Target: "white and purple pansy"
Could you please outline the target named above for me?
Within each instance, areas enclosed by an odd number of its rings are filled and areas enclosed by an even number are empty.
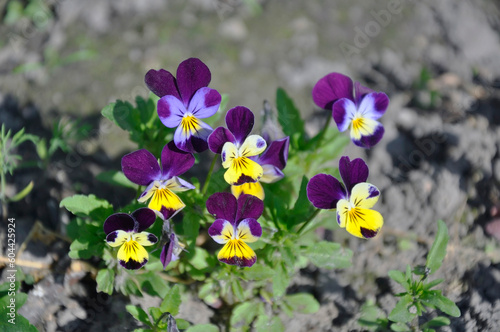
[[[212,134],[208,137],[208,144],[211,151],[221,155],[223,167],[227,169],[224,176],[227,183],[238,186],[248,182],[253,183],[262,178],[264,171],[261,165],[250,158],[260,154],[266,149],[267,145],[266,141],[259,135],[249,135],[252,130],[254,123],[254,115],[249,109],[241,106],[238,106],[229,110],[226,115],[226,124],[228,129],[221,127],[216,128]]]
[[[150,208],[140,208],[131,214],[121,213],[116,213],[109,216],[104,223],[104,231],[106,235],[106,243],[112,247],[120,247],[118,251],[117,256],[120,265],[127,269],[135,270],[139,269],[147,263],[149,255],[144,246],[151,246],[158,242],[157,237],[153,234],[143,231],[150,227],[155,222],[156,214]]]
[[[261,183],[273,183],[283,178],[284,174],[282,171],[286,166],[288,158],[289,144],[289,137],[288,137],[271,142],[266,150],[259,156],[255,156],[250,158],[263,167],[263,174],[259,181],[252,183],[253,182],[243,184],[238,186],[231,186],[231,191],[236,198],[243,194],[248,194],[253,195],[264,201],[265,193]]]
[[[139,202],[145,202],[151,198],[148,207],[158,212],[161,218],[165,220],[170,218],[186,206],[182,201],[174,192],[180,192],[196,188],[193,185],[178,177],[192,167],[195,161],[194,156],[177,148],[172,141],[164,146],[161,155],[161,168],[154,155],[144,149],[133,152],[124,156],[121,163],[123,172],[128,179],[134,183],[143,186],[147,186],[138,199]]]
[[[207,118],[213,116],[219,108],[221,101],[221,96],[218,91],[207,87],[211,79],[210,69],[200,60],[196,58],[189,58],[178,65],[176,78],[169,72],[163,69],[157,70],[150,69],[145,76],[145,83],[151,91],[160,97],[157,106],[158,114],[161,121],[166,127],[173,128],[177,127],[174,136],[175,145],[180,149],[187,152],[203,152],[208,148],[207,139],[214,129],[199,119]]]
[[[350,128],[350,132],[351,140],[357,145],[364,148],[369,148],[377,144],[381,139],[384,133],[384,129],[381,123],[377,121],[386,111],[389,103],[389,98],[384,92],[376,92],[363,86],[358,81],[353,85],[351,78],[339,73],[330,73],[318,81],[314,87],[312,92],[313,100],[319,107],[332,110],[332,115],[340,131],[342,132]]]
[[[235,265],[241,267],[250,267],[256,262],[257,257],[254,251],[246,243],[256,242],[262,234],[262,229],[257,220],[261,215],[265,206],[262,201],[256,197],[251,195],[241,195],[237,200],[231,193],[216,193],[209,197],[206,203],[208,212],[215,216],[216,219],[207,232],[217,243],[225,245],[218,254],[219,261],[231,265]]]
[[[345,156],[340,159],[339,165],[339,169],[343,184],[338,181],[335,177],[327,174],[318,174],[312,177],[307,186],[307,195],[309,200],[316,208],[323,209],[336,209],[336,219],[340,227],[345,228],[352,235],[362,238],[371,238],[377,235],[383,225],[384,220],[380,213],[371,209],[376,203],[380,195],[380,191],[373,185],[366,182],[368,175],[368,168],[365,162],[359,158],[350,161],[348,157]]]

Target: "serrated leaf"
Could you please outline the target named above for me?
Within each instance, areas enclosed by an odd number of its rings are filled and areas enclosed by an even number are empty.
[[[273,277],[274,273],[275,273],[273,269],[267,266],[261,265],[255,265],[250,268],[244,270],[243,273],[243,277],[247,280],[265,280],[270,278]]]
[[[388,316],[389,320],[396,322],[405,323],[409,322],[416,317],[416,314],[410,313],[409,309],[412,304],[413,306],[413,301],[411,296],[407,295],[403,297],[402,297]]]
[[[310,258],[311,263],[318,267],[323,268],[331,269],[336,268],[345,268],[351,266],[352,251],[346,248],[342,248],[340,244],[326,241],[322,241],[312,245],[308,247],[304,253],[306,257]]]
[[[210,256],[206,250],[196,246],[194,255],[190,260],[190,262],[196,269],[201,270],[205,269],[205,268],[209,267],[208,260],[209,262],[209,256]]]
[[[255,328],[256,332],[283,332],[285,331],[285,327],[279,317],[274,317],[270,320],[269,317],[265,315],[259,315],[258,319],[255,324]]]
[[[439,269],[446,254],[446,250],[447,244],[449,239],[448,232],[446,225],[442,220],[438,220],[438,230],[433,244],[431,248],[427,257],[426,265],[430,270],[430,274],[435,273]]]
[[[151,327],[152,327],[152,325],[147,314],[141,307],[132,305],[126,305],[126,310],[137,320]]]
[[[113,213],[112,205],[106,200],[97,198],[95,195],[75,195],[73,196],[64,198],[60,203],[60,207],[64,207],[70,212],[78,216],[90,216],[94,220],[100,220],[104,221],[109,215]]]
[[[286,303],[293,308],[293,311],[305,314],[311,314],[316,313],[319,309],[320,305],[318,301],[310,294],[306,293],[295,294],[286,296],[285,299]]]
[[[276,297],[280,297],[284,295],[288,286],[290,282],[290,278],[286,270],[281,263],[277,264],[276,263],[275,272],[275,273],[272,280],[273,294]]]
[[[109,294],[110,296],[113,292],[115,274],[113,270],[109,269],[103,269],[98,272],[98,273],[96,277],[97,287],[97,291],[103,292]]]
[[[234,307],[230,320],[231,326],[236,327],[242,326],[246,326],[250,324],[258,314],[258,306],[253,303],[249,302],[245,302]]]
[[[197,325],[189,327],[185,332],[219,332],[219,328],[216,326],[212,324],[199,324],[201,325]]]
[[[231,285],[233,293],[236,298],[239,302],[243,302],[245,299],[244,292],[242,287],[238,279],[234,279]]]
[[[170,290],[165,297],[161,304],[160,309],[164,312],[168,312],[172,315],[174,316],[178,314],[180,305],[181,304],[180,291],[178,285],[174,285]]]
[[[133,183],[129,180],[126,177],[123,172],[119,171],[112,170],[110,171],[106,171],[99,174],[96,177],[97,180],[117,186],[119,186],[129,188],[136,190],[137,189],[137,185]]]

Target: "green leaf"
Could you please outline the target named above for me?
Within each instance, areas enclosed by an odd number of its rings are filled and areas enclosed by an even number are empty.
[[[117,186],[119,186],[129,188],[136,190],[137,189],[137,185],[133,183],[129,180],[126,177],[123,172],[119,171],[112,170],[110,171],[106,171],[99,174],[96,177],[97,180]]]
[[[147,293],[153,296],[157,296],[163,299],[167,294],[169,290],[168,283],[157,273],[153,271],[140,275],[137,278],[141,285],[141,289]]]
[[[118,100],[115,102],[111,103],[104,107],[104,108],[101,112],[102,115],[110,120],[124,130],[131,132],[133,132],[136,124],[141,123],[139,113],[135,117],[134,107],[129,103]],[[136,121],[134,124],[134,120]]]
[[[212,324],[199,324],[201,325],[197,325],[189,327],[185,332],[219,332],[219,328],[216,326]]]
[[[254,303],[249,302],[245,302],[234,307],[230,320],[231,326],[235,327],[244,326],[248,326],[254,319],[257,315],[259,306]]]
[[[425,284],[424,285],[423,289],[426,290],[428,290],[436,286],[444,281],[444,279],[438,279],[431,281]]]
[[[178,314],[180,305],[181,304],[180,291],[178,285],[174,285],[176,286],[173,286],[165,297],[161,304],[160,309],[164,312],[168,312],[172,315],[174,316]]]
[[[126,305],[126,310],[137,320],[148,326],[152,327],[152,325],[147,314],[141,307],[132,305]]]
[[[194,213],[186,212],[184,215],[182,224],[183,226],[184,235],[192,241],[195,241],[197,236],[198,236],[200,227],[200,216]]]
[[[201,270],[205,269],[205,268],[209,267],[209,263],[210,256],[208,252],[206,250],[196,246],[194,255],[190,260],[190,262],[196,269]]]
[[[8,313],[2,310],[0,313],[2,316],[2,320],[0,320],[0,330],[5,331],[13,331],[34,332],[38,332],[37,328],[30,323],[25,317],[21,315],[16,313],[14,322],[15,324],[10,323],[8,320],[12,318],[8,314]]]
[[[189,328],[190,324],[189,322],[183,319],[176,319],[176,321],[178,329],[183,330]]]
[[[30,181],[30,182],[26,187],[11,198],[9,200],[12,202],[16,202],[22,199],[28,195],[31,191],[32,190],[34,185],[33,181]]]
[[[291,143],[294,148],[299,148],[299,146],[303,145],[305,136],[304,123],[300,116],[300,113],[295,106],[292,100],[282,88],[277,89],[276,99],[278,114],[278,120],[282,128],[285,135],[291,137]]]
[[[351,266],[352,251],[348,249],[342,248],[340,244],[326,241],[322,241],[312,245],[308,247],[304,253],[306,257],[310,258],[311,263],[318,267],[323,268],[331,269],[338,268],[345,268]]]
[[[265,280],[270,278],[274,276],[275,273],[273,269],[267,266],[263,265],[255,265],[250,268],[246,269],[243,270],[243,277],[247,280]]]
[[[311,314],[315,313],[319,310],[320,306],[319,302],[310,294],[306,293],[299,293],[297,294],[289,295],[285,297],[285,301],[288,305],[292,307],[295,312],[306,314]]]
[[[439,316],[432,319],[421,326],[422,329],[426,328],[437,327],[447,326],[450,325],[451,322],[450,321],[447,317]]]
[[[90,216],[94,220],[100,221],[104,221],[109,215],[113,213],[112,205],[106,200],[97,198],[95,195],[75,195],[73,196],[64,198],[60,203],[60,207],[64,207],[70,212],[78,216]]]
[[[114,282],[115,274],[113,270],[109,269],[103,269],[98,272],[98,273],[96,277],[97,287],[97,291],[106,293],[110,295],[113,293]]]
[[[408,332],[412,330],[405,324],[401,323],[391,324],[391,329],[392,331],[401,332]]]
[[[438,270],[441,265],[444,258],[446,254],[446,250],[447,244],[449,239],[448,232],[446,225],[442,220],[438,220],[438,229],[436,237],[427,257],[426,267],[430,269],[430,274],[432,274]]]
[[[388,321],[384,312],[380,308],[375,305],[373,301],[368,301],[363,304],[360,310],[361,316],[358,321],[361,326],[365,327],[370,330],[382,330],[386,331],[388,327]]]
[[[312,205],[307,197],[307,190],[308,178],[305,176],[303,176],[301,182],[300,190],[299,195],[292,210],[290,211],[288,216],[286,219],[286,225],[289,230],[294,226],[300,223],[305,221],[313,212],[315,208]]]
[[[396,270],[390,270],[388,273],[389,277],[393,280],[400,284],[402,286],[408,291],[409,291],[410,287],[409,281],[407,279],[405,275],[405,274],[400,271]]]
[[[283,332],[285,331],[285,327],[279,317],[274,317],[271,319],[266,315],[259,315],[258,319],[255,324],[255,328],[256,332]]]
[[[288,286],[290,282],[290,278],[288,274],[286,269],[284,268],[282,263],[277,263],[275,269],[275,274],[272,281],[273,293],[274,297],[280,297],[284,295]]]
[[[231,283],[233,293],[236,298],[238,301],[242,302],[245,300],[244,291],[238,279],[234,279],[236,280],[233,280],[232,285]]]
[[[410,313],[409,309],[413,304],[412,296],[406,295],[402,297],[395,307],[388,316],[389,320],[396,322],[405,323],[409,322],[416,317],[416,314]]]
[[[441,291],[426,291],[421,297],[422,302],[426,305],[434,306],[443,312],[453,317],[460,317],[461,313],[459,309],[454,302],[449,299],[441,294]]]

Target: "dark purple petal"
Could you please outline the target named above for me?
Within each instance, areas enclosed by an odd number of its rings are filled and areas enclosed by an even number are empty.
[[[250,231],[251,236],[258,238],[262,236],[262,228],[259,222],[255,219],[251,218],[247,218],[240,221],[239,228],[236,229],[237,234],[240,229],[241,231],[241,226],[245,224],[246,223],[247,224]]]
[[[346,189],[349,194],[353,187],[357,184],[362,182],[366,182],[369,172],[368,167],[364,161],[360,158],[357,158],[351,161],[348,156],[342,156],[339,162],[339,171],[343,181]]]
[[[216,219],[223,219],[228,221],[234,224],[236,216],[237,206],[237,201],[235,197],[230,193],[215,193],[209,197],[206,203],[207,208],[208,212],[216,217]]]
[[[254,114],[247,108],[242,106],[238,106],[229,110],[226,115],[226,120],[227,128],[231,131],[234,136],[235,140],[237,144],[242,144],[247,136],[249,135],[253,128],[254,124]]]
[[[142,149],[128,154],[123,157],[121,162],[122,170],[126,177],[131,181],[139,185],[148,185],[152,181],[160,178],[161,170],[155,157],[148,151],[144,149]]]
[[[103,226],[105,234],[108,234],[117,230],[122,230],[128,232],[132,232],[135,226],[135,222],[133,218],[129,214],[123,213],[116,213],[109,216],[105,221]]]
[[[281,170],[285,168],[287,161],[288,157],[289,145],[289,137],[288,137],[278,140],[272,142],[264,153],[258,158],[257,162],[261,165],[273,165]]]
[[[132,259],[127,260],[129,261],[125,261],[121,260],[119,261],[120,265],[126,269],[131,270],[137,270],[141,268],[146,264],[148,260],[146,259],[145,259],[141,262],[136,261]]]
[[[232,133],[227,129],[222,127],[217,127],[208,138],[208,145],[211,151],[218,154],[221,154],[222,150],[223,147],[226,142],[229,142],[236,143],[235,139]]]
[[[176,234],[172,233],[169,240],[163,247],[160,256],[160,260],[164,268],[165,269],[171,261],[172,259],[173,248],[174,248],[176,240]]]
[[[368,136],[361,136],[361,140],[353,140],[353,143],[358,146],[364,148],[370,148],[376,145],[382,138],[385,131],[384,127],[380,124],[379,123],[373,134]]]
[[[389,104],[389,100],[388,96],[384,93],[374,93],[376,92],[365,95],[361,102],[359,107],[359,111],[363,117],[375,120],[379,119],[386,111]]]
[[[317,174],[311,178],[307,185],[307,196],[309,200],[316,208],[325,209],[335,209],[338,201],[342,199],[346,198],[346,193],[344,188],[340,182],[332,176],[327,174]]]
[[[204,87],[199,89],[195,94],[191,100],[189,104],[188,111],[192,114],[198,119],[210,117],[214,115],[218,111],[221,101],[221,95],[217,90]]]
[[[352,80],[348,77],[342,74],[338,73],[330,73],[324,77],[319,80],[314,87],[312,91],[312,96],[315,103],[320,107],[326,109],[332,109],[333,104],[340,98],[347,98],[354,101],[353,94],[353,84]]]
[[[137,224],[137,230],[136,228],[135,232],[139,233],[145,230],[151,226],[155,221],[156,219],[156,215],[154,211],[148,208],[139,208],[130,215],[136,220]]]
[[[189,105],[190,100],[198,89],[208,86],[210,82],[211,78],[211,74],[209,68],[200,60],[196,58],[190,58],[179,64],[177,71],[177,84],[181,97],[181,98],[186,106]]]
[[[166,180],[174,176],[177,176],[183,174],[193,166],[195,162],[195,157],[190,153],[183,151],[176,147],[175,143],[172,141],[167,144],[163,148],[161,156],[162,172],[162,179]]]
[[[232,223],[232,221],[218,218],[218,219],[215,220],[209,228],[208,230],[208,234],[212,237],[214,237],[221,236],[225,225],[226,221]]]
[[[181,211],[179,210],[178,210],[167,208],[164,206],[162,206],[160,211],[159,212],[158,216],[163,220],[167,220],[170,219],[179,212]]]
[[[147,72],[145,76],[145,82],[148,88],[154,93],[161,98],[166,95],[172,95],[179,99],[180,97],[177,87],[175,79],[171,73],[163,69],[157,71],[152,69]]]
[[[108,234],[107,234],[106,238],[106,242],[111,243],[115,242],[115,241],[118,236],[118,230],[114,231],[113,231]]]
[[[364,96],[370,93],[374,92],[375,91],[371,89],[363,86],[358,82],[355,82],[354,86],[355,92],[355,104],[359,106]]]
[[[229,265],[234,265],[240,267],[250,267],[254,265],[257,259],[257,256],[254,256],[250,259],[243,257],[234,256],[227,259],[224,258],[220,259],[220,261]]]
[[[158,100],[157,106],[157,110],[160,120],[166,127],[170,128],[174,128],[178,126],[181,122],[183,117],[186,112],[186,107],[183,105],[181,100],[171,95],[167,95]]]
[[[375,237],[378,233],[378,230],[373,230],[361,227],[360,226],[360,231],[362,236],[365,238],[371,238]]]
[[[252,218],[257,220],[262,214],[264,209],[264,204],[262,200],[252,195],[244,194],[240,195],[237,201],[237,211],[235,220],[236,224],[240,221],[244,219]]]

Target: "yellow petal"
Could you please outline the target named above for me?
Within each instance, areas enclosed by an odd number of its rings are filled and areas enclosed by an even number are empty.
[[[362,135],[363,136],[369,136],[373,135],[375,131],[378,126],[378,122],[372,119],[365,118],[361,117],[355,117],[352,121],[350,134],[352,138],[356,140],[360,140]]]
[[[126,263],[130,263],[130,261],[139,265],[143,264],[147,261],[149,257],[148,253],[143,246],[134,240],[131,240],[124,243],[120,248],[116,257],[121,261]]]
[[[233,160],[230,166],[224,175],[224,179],[231,185],[241,185],[248,182],[256,182],[262,177],[263,173],[263,168],[259,164],[252,160],[248,158],[244,157],[240,157]]]
[[[246,244],[240,240],[235,239],[227,242],[225,246],[221,250],[218,254],[218,258],[219,260],[228,264],[240,266],[251,266],[255,263],[256,259],[256,255],[254,251]]]
[[[261,136],[257,135],[251,135],[247,137],[242,145],[239,150],[239,155],[245,157],[255,156],[260,154],[261,153],[265,150],[267,146],[266,142]]]
[[[351,234],[357,237],[364,238],[371,238],[375,236],[379,231],[383,225],[383,218],[381,214],[375,210],[359,208],[356,207],[351,209],[347,214],[346,226],[346,230]]]
[[[251,231],[250,226],[248,221],[244,220],[238,224],[236,231],[236,239],[238,239],[247,243],[251,243],[255,242],[259,239],[260,235],[262,232],[260,226],[255,220],[252,221],[255,230],[255,225],[259,229],[254,231],[254,233],[259,232],[259,236],[254,236]]]
[[[372,208],[376,204],[378,200],[380,195],[380,191],[375,186],[368,183],[357,183],[353,188],[351,192],[350,201],[355,207],[367,209]]]
[[[349,208],[350,206],[349,201],[345,200],[346,199],[342,199],[337,202],[336,208],[337,212],[337,222],[341,228],[345,228],[348,217]]]
[[[130,233],[122,230],[118,230],[113,232],[107,235],[107,237],[106,242],[112,247],[116,247],[120,246],[128,240],[130,239]]]
[[[136,241],[139,244],[143,246],[150,246],[155,244],[158,240],[155,235],[152,234],[147,232],[140,232],[142,233],[137,233],[133,235],[132,234],[132,239]]]
[[[180,210],[185,207],[185,204],[181,201],[179,197],[170,190],[166,188],[162,188],[164,189],[159,189],[155,190],[152,198],[148,206],[149,208],[157,211],[161,211],[162,206],[166,207],[167,209]]]
[[[222,162],[222,166],[225,168],[230,168],[234,160],[235,159],[239,157],[238,150],[236,146],[231,142],[226,142],[223,147],[221,154]]]
[[[245,183],[239,186],[231,186],[231,190],[233,195],[237,198],[241,195],[244,194],[249,194],[257,197],[263,201],[265,197],[265,193],[263,188],[259,181],[254,183]]]

